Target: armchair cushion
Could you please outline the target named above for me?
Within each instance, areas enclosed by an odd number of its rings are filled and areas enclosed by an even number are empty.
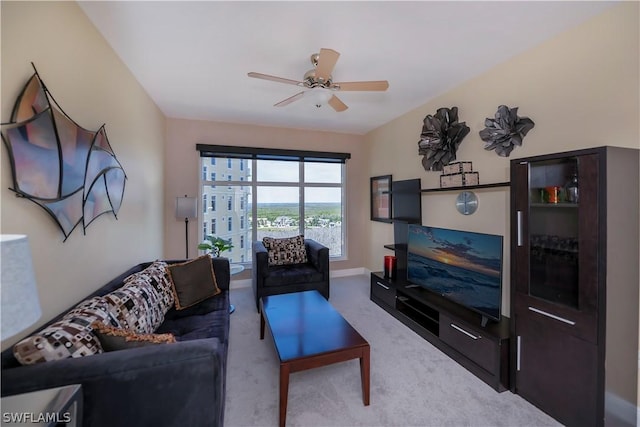
[[[269,266],[286,265],[306,263],[307,261],[307,253],[303,234],[295,237],[285,238],[279,238],[263,237],[263,243],[268,252]]]
[[[272,287],[288,285],[299,283],[308,283],[322,281],[323,277],[323,273],[310,264],[294,264],[296,265],[274,266],[270,267],[269,275],[264,279],[264,287]]]

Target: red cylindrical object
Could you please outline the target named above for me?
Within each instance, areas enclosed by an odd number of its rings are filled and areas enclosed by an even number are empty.
[[[395,256],[384,256],[384,276],[387,278],[395,278],[396,274],[396,272],[397,260]]]

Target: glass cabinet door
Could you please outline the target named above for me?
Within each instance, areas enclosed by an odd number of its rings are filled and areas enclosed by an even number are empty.
[[[574,187],[580,180],[577,157],[558,160],[534,162],[529,164],[529,238],[527,243],[529,247],[529,295],[577,309],[579,304],[579,226],[579,188]]]
[[[516,163],[512,170],[512,199],[515,215],[515,226],[512,230],[517,242],[514,248],[512,281],[515,281],[515,302],[516,313],[542,315],[560,322],[588,339],[595,339],[595,327],[598,298],[598,254],[600,242],[599,235],[599,202],[598,156],[589,154],[576,156],[544,157]]]

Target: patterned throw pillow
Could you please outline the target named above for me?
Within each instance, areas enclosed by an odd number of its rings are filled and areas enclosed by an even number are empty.
[[[281,265],[305,263],[308,262],[303,234],[298,236],[289,238],[279,238],[279,239],[267,237],[263,238],[263,243],[268,252],[269,261],[269,265]]]
[[[119,326],[117,320],[110,316],[106,302],[100,297],[95,297],[79,304],[65,315],[62,319],[50,325],[37,333],[26,338],[14,345],[13,350],[15,356],[19,363],[27,365],[68,358],[85,356],[102,353],[102,348],[98,339],[92,330],[91,324],[96,321],[114,326]]]
[[[162,309],[161,299],[156,290],[148,281],[142,278],[139,278],[135,280],[127,282],[120,288],[104,296],[106,302],[110,313],[118,322],[121,328],[137,333],[149,334],[154,332],[164,320],[164,313]]]
[[[170,333],[162,334],[136,334],[126,330],[103,324],[99,322],[95,322],[91,325],[105,352],[145,346],[176,342],[174,335]]]
[[[160,308],[163,314],[166,314],[168,310],[174,306],[174,296],[169,278],[166,271],[167,263],[163,261],[155,261],[148,267],[142,271],[131,275],[124,279],[125,283],[141,280],[149,282],[155,289],[160,298]]]

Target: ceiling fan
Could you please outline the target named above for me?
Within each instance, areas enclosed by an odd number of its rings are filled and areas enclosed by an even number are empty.
[[[323,103],[327,103],[337,112],[345,111],[348,107],[332,92],[337,91],[386,91],[389,85],[386,80],[378,81],[333,82],[331,74],[340,54],[333,49],[322,48],[319,53],[312,54],[310,58],[314,68],[305,73],[302,81],[300,81],[253,72],[248,73],[249,77],[256,78],[294,85],[308,89],[294,95],[275,104],[276,107],[281,107],[292,103],[306,96],[312,96],[314,100],[316,107],[321,107]]]

